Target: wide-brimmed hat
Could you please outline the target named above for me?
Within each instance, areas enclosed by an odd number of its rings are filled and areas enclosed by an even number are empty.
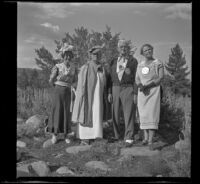
[[[64,43],[62,47],[60,48],[59,52],[63,53],[67,51],[69,51],[73,52],[74,50],[74,46],[67,43]]]
[[[101,52],[102,48],[106,45],[103,44],[102,46],[98,45],[95,46],[90,49],[89,52],[91,54],[96,54],[100,52]]]

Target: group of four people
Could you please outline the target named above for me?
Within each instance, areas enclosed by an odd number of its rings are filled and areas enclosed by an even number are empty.
[[[104,96],[106,96],[112,108],[112,118],[114,134],[114,139],[118,140],[122,139],[120,132],[120,108],[123,110],[125,126],[124,141],[126,146],[131,146],[134,141],[134,127],[136,111],[136,108],[138,108],[140,123],[140,127],[144,132],[144,139],[142,143],[151,145],[153,141],[153,137],[156,129],[158,129],[160,110],[160,83],[163,77],[164,70],[162,62],[153,57],[153,47],[149,44],[144,44],[141,49],[141,53],[144,57],[144,61],[138,63],[136,58],[129,54],[125,40],[119,40],[118,45],[119,56],[110,62],[109,70],[106,69],[101,60],[102,50],[102,46],[95,46],[89,50],[90,56],[90,60],[82,66],[78,73],[78,71],[73,62],[73,45],[64,44],[60,51],[63,62],[57,64],[53,67],[49,82],[55,86],[54,91],[54,95],[50,120],[48,124],[48,131],[52,133],[52,143],[56,143],[58,133],[63,133],[66,135],[65,139],[66,143],[70,143],[70,140],[68,136],[71,132],[71,122],[77,123],[76,137],[82,140],[80,144],[85,145],[89,144],[89,140],[99,138],[103,138],[103,121],[105,113],[104,112]]]

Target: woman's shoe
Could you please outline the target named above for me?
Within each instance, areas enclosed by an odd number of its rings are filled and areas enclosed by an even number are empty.
[[[143,140],[142,143],[142,145],[147,145],[148,144],[148,140]]]
[[[51,140],[52,144],[55,144],[57,141],[57,137],[54,135],[53,135]]]
[[[67,138],[66,137],[65,142],[68,144],[72,143],[71,142],[71,140]]]

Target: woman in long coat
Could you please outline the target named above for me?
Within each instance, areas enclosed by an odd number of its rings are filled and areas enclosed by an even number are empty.
[[[90,139],[103,138],[103,96],[104,90],[106,83],[106,77],[105,70],[101,63],[101,51],[102,47],[96,46],[89,51],[91,55],[91,60],[89,61],[81,67],[80,72],[78,76],[78,82],[76,92],[76,96],[72,116],[72,121],[77,123],[77,138],[81,139],[81,145],[89,144]]]
[[[158,128],[159,121],[160,115],[160,84],[164,74],[164,67],[161,61],[153,57],[153,47],[149,44],[144,44],[141,49],[141,55],[143,55],[145,59],[145,60],[140,62],[138,65],[136,73],[136,83],[138,87],[138,107],[140,122],[140,129],[144,130],[144,136],[143,145],[147,144],[151,146],[153,142],[153,139],[155,132]]]
[[[73,59],[73,46],[66,43],[65,43],[63,47],[60,49],[62,59],[61,63],[57,64],[53,67],[49,82],[53,85],[55,86],[54,89],[53,98],[52,109],[48,126],[47,131],[52,133],[52,142],[54,145],[57,141],[57,136],[60,132],[65,134],[65,139],[66,143],[70,143],[70,139],[68,139],[67,134],[71,133],[71,120],[72,102],[73,90],[76,84],[77,80],[77,70],[75,66],[72,61]]]

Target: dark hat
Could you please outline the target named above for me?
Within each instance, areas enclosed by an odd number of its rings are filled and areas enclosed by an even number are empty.
[[[89,51],[90,54],[96,54],[101,51],[104,46],[104,44],[101,46],[97,45],[91,48]]]

